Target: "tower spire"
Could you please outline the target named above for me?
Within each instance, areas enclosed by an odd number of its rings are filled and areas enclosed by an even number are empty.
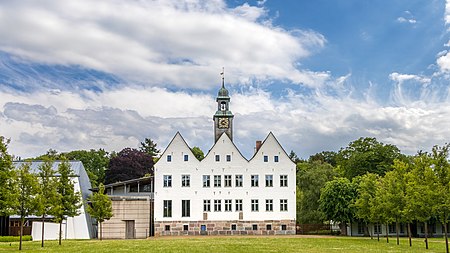
[[[222,72],[220,74],[222,78],[222,88],[226,88],[224,86],[224,67],[222,67]]]

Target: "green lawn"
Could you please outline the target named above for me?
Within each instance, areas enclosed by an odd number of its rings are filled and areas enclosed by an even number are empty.
[[[60,247],[56,241],[46,241],[44,249],[40,247],[40,242],[23,242],[23,252],[135,252],[247,252],[279,252],[283,253],[290,252],[306,252],[310,253],[329,252],[350,252],[362,253],[377,252],[381,253],[390,252],[445,252],[445,244],[443,239],[430,239],[429,250],[425,251],[423,239],[413,239],[413,247],[410,247],[406,238],[401,238],[400,245],[396,245],[395,238],[391,238],[388,245],[384,239],[378,242],[376,239],[364,238],[339,237],[319,238],[309,238],[297,236],[273,236],[269,237],[245,236],[211,237],[183,237],[163,237],[144,240],[106,240],[102,241],[94,240],[71,240],[63,241]],[[0,252],[7,252],[18,251],[18,242],[6,243],[1,242],[0,245]]]

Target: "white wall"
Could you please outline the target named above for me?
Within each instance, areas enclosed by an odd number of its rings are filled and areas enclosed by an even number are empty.
[[[203,220],[203,199],[211,199],[211,212],[208,212],[208,220],[239,220],[239,212],[235,212],[235,199],[243,199],[243,220],[295,220],[296,214],[296,196],[295,192],[296,186],[296,168],[272,134],[267,137],[257,154],[249,162],[242,156],[226,134],[222,135],[201,163],[194,157],[189,148],[178,132],[155,166],[155,220],[160,221],[176,221]],[[181,217],[181,200],[191,200],[190,217]],[[163,200],[172,200],[172,217],[163,217]],[[163,187],[163,175],[172,175],[172,187],[167,188]],[[190,175],[190,187],[181,187],[181,175]],[[259,199],[259,212],[251,212],[251,199]],[[280,212],[280,199],[288,199],[288,212]],[[235,175],[243,175],[244,180],[243,187],[235,187]],[[273,212],[266,212],[265,199],[273,199]],[[224,187],[224,175],[232,175],[232,187]],[[259,187],[251,187],[251,175],[259,175]],[[273,187],[265,187],[265,175],[273,175]],[[280,175],[288,175],[288,187],[280,187]],[[210,188],[203,188],[203,175],[210,175]],[[222,212],[214,212],[214,199],[220,199]],[[225,212],[225,199],[232,199],[232,212]],[[214,187],[214,175],[221,175],[221,187]],[[184,154],[189,154],[189,162],[183,160]],[[268,155],[269,162],[263,162],[263,155]],[[215,161],[215,154],[220,154],[220,162]],[[232,157],[231,162],[227,162],[226,157],[229,153]],[[274,155],[279,156],[279,162],[274,162]],[[167,157],[170,153],[172,161],[167,163]]]

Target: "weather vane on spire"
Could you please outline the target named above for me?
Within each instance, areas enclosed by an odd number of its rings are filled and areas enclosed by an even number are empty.
[[[224,67],[222,67],[222,72],[220,74],[222,77],[222,88],[224,88]]]

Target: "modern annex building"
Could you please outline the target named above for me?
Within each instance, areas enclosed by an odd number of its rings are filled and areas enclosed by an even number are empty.
[[[222,86],[218,93],[217,101],[218,107],[213,117],[215,142],[203,160],[197,160],[190,148],[179,132],[176,134],[155,165],[154,182],[154,235],[196,235],[205,234],[209,235],[226,234],[295,234],[296,200],[296,167],[273,134],[269,133],[263,142],[256,142],[255,152],[252,158],[248,160],[242,155],[233,142],[233,120],[234,116],[230,110],[230,97],[222,78]]]

